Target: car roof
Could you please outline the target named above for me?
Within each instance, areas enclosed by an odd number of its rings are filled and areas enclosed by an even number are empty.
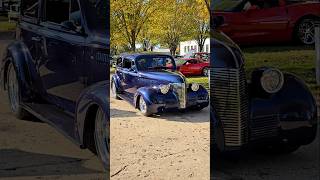
[[[135,58],[142,56],[168,56],[172,57],[172,56],[168,54],[162,53],[149,52],[147,53],[124,53],[119,55],[123,58],[133,59],[137,59]]]

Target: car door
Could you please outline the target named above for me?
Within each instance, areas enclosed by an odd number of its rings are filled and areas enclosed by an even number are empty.
[[[128,58],[124,58],[123,61],[123,66],[122,70],[123,74],[123,85],[125,93],[131,98],[133,98],[135,93],[136,93],[139,82],[138,84],[138,74],[135,68],[134,64],[134,60]]]
[[[260,0],[256,1],[251,1],[251,4],[249,1],[242,6],[238,12],[226,13],[224,15],[229,27],[227,33],[230,37],[237,42],[248,42],[252,43],[267,42],[275,42],[278,40],[280,41],[286,35],[286,31],[289,24],[289,20],[287,14],[287,10],[284,3],[280,0]]]
[[[77,0],[45,0],[45,6],[44,11],[45,17],[41,23],[42,27],[39,31],[42,36],[43,45],[42,49],[44,49],[43,56],[38,64],[38,70],[44,87],[46,92],[46,99],[51,103],[69,112],[74,113],[75,109],[76,101],[80,94],[86,86],[84,74],[84,58],[85,36],[83,32],[81,32],[82,28],[81,21],[81,14]],[[71,15],[77,14],[76,18]]]

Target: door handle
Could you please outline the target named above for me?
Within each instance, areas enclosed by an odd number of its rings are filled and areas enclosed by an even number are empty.
[[[41,40],[41,38],[39,37],[32,37],[31,40],[36,42],[40,42]]]

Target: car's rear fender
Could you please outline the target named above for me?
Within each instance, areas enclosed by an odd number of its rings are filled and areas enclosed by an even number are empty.
[[[115,73],[112,77],[111,83],[112,82],[114,82],[116,86],[117,91],[120,92],[122,91],[122,89],[119,76],[118,77]]]
[[[17,75],[19,83],[21,90],[20,89],[22,100],[25,102],[29,100],[33,97],[33,93],[36,86],[34,84],[34,80],[33,82],[36,70],[35,72],[34,66],[32,66],[32,58],[28,49],[24,44],[24,43],[20,41],[17,41],[12,43],[7,47],[5,55],[1,65],[1,84],[2,88],[6,90],[7,88],[8,68],[10,64],[11,63],[12,63],[17,73]]]

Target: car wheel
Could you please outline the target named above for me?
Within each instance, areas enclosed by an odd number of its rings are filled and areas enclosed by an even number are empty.
[[[117,92],[117,88],[114,81],[112,81],[111,86],[111,97],[115,99],[120,99]]]
[[[209,69],[210,68],[207,67],[203,68],[202,75],[206,77],[210,76],[209,75]]]
[[[144,116],[150,116],[152,113],[149,112],[149,108],[148,108],[147,104],[142,96],[140,96],[139,99],[139,109]]]
[[[315,43],[315,37],[314,39],[315,29],[315,24],[314,19],[310,18],[305,18],[300,22],[296,28],[296,39],[301,43],[307,45],[311,45]]]
[[[95,130],[94,137],[96,150],[97,154],[101,161],[104,167],[105,171],[109,171],[109,166],[110,148],[109,143],[110,145],[109,126],[110,125],[109,123],[105,117],[106,117],[101,108],[99,108],[96,114],[95,121]]]
[[[21,99],[20,88],[21,90],[17,76],[16,71],[12,63],[10,63],[8,69],[7,80],[8,94],[10,107],[13,114],[19,119],[24,119],[29,116],[29,113],[21,107]]]

